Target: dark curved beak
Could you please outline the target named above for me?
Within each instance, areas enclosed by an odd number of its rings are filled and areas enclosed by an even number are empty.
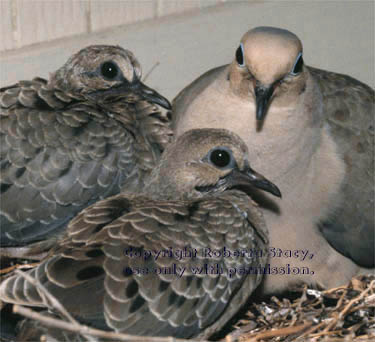
[[[230,177],[230,186],[243,186],[250,185],[256,188],[263,190],[281,198],[281,193],[278,187],[274,184],[268,180],[262,175],[249,167],[251,166],[246,166],[244,170],[235,169],[231,172]]]
[[[150,88],[140,81],[137,82],[132,86],[133,90],[140,95],[146,100],[161,106],[162,107],[168,110],[170,110],[172,107],[169,101],[164,97],[154,90],[154,89]]]
[[[263,120],[267,112],[269,105],[270,100],[274,91],[274,87],[273,85],[269,86],[257,85],[256,87],[255,85],[256,106],[256,119],[259,120]]]

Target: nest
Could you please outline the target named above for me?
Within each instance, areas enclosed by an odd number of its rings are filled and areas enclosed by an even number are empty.
[[[306,286],[289,293],[282,297],[272,297],[266,301],[258,303],[252,303],[244,318],[236,323],[232,332],[225,336],[222,341],[229,342],[347,342],[375,341],[375,275],[368,275],[355,277],[345,286],[324,290],[311,289]],[[25,273],[15,269],[19,268],[23,269],[32,268],[35,264],[11,266],[0,271],[5,278],[12,271],[22,274],[25,278],[36,286],[50,298],[51,306],[59,313],[61,318],[46,317],[28,308],[20,306],[14,306],[14,311],[21,315],[37,321],[42,325],[85,336],[83,340],[90,336],[100,337],[102,340],[119,341],[180,342],[185,341],[195,341],[174,338],[148,337],[134,336],[100,330],[81,325],[72,318],[55,298],[39,283]],[[42,336],[42,341],[50,342],[48,336]]]
[[[305,287],[298,291],[295,299],[272,297],[266,302],[252,304],[244,319],[237,323],[236,330],[225,338],[225,342],[298,342],[352,342],[375,341],[375,275],[354,277],[347,286],[321,291]]]

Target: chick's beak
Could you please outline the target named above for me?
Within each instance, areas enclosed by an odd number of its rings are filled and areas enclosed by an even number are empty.
[[[249,167],[251,166],[246,166],[244,170],[235,169],[231,172],[230,176],[230,180],[231,186],[243,186],[250,185],[256,188],[263,190],[272,194],[278,197],[281,197],[281,193],[278,187],[274,184],[268,180],[262,175]]]
[[[154,90],[154,89],[150,88],[140,81],[137,81],[136,83],[132,85],[133,90],[140,95],[146,100],[159,105],[164,108],[168,110],[170,110],[172,107],[169,101],[164,97]]]

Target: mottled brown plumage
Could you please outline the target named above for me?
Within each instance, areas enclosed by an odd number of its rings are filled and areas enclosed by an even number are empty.
[[[283,290],[300,282],[336,287],[345,283],[355,274],[363,271],[358,267],[374,268],[374,90],[351,77],[313,68],[305,65],[302,58],[302,44],[296,35],[286,30],[270,27],[259,27],[246,32],[231,64],[210,70],[180,92],[173,104],[173,120],[176,137],[190,129],[207,127],[218,128],[224,127],[240,135],[248,147],[253,166],[276,182],[284,195],[282,200],[266,198],[263,203],[265,217],[270,233],[270,245],[283,250],[310,250],[315,256],[310,260],[292,262],[299,267],[308,267],[314,271],[313,275],[267,276],[264,283],[265,292],[272,293]],[[286,258],[272,258],[271,265],[279,267],[291,261]]]
[[[140,82],[141,70],[138,62],[132,53],[117,46],[96,45],[84,48],[73,56],[47,80],[36,78],[30,81],[21,81],[14,85],[0,90],[1,201],[0,205],[1,223],[1,246],[20,246],[43,240],[50,236],[56,236],[79,211],[96,201],[119,192],[121,188],[130,191],[142,186],[144,178],[154,167],[171,136],[168,120],[155,104],[168,108],[170,102]],[[17,257],[29,251],[14,249],[1,251]]]
[[[325,119],[337,147],[339,153],[345,164],[345,178],[341,184],[339,204],[330,215],[321,220],[319,226],[327,240],[339,251],[360,265],[373,268],[375,264],[375,242],[374,237],[375,231],[374,214],[375,206],[374,166],[375,146],[374,136],[375,118],[375,94],[373,89],[349,76],[309,67],[309,71],[317,83],[323,95],[324,110],[326,114]]]
[[[211,130],[205,129],[187,132],[166,149],[159,164],[141,195],[120,194],[98,202],[82,211],[68,226],[66,238],[51,253],[49,257],[29,273],[43,284],[64,306],[79,321],[101,328],[139,335],[187,337],[207,337],[224,325],[238,310],[261,281],[262,274],[254,270],[265,266],[267,258],[265,251],[268,246],[268,232],[261,213],[245,190],[248,186],[265,190],[280,196],[277,187],[251,169],[248,163],[247,148],[238,136],[224,130]],[[6,302],[43,307],[49,306],[39,291],[17,274],[4,281],[0,287],[0,299]],[[251,251],[255,253],[238,256],[210,254],[209,249],[223,252],[224,246],[227,251]],[[175,252],[185,250],[193,253],[180,257]],[[233,272],[240,268],[254,273]],[[194,272],[194,268],[202,268],[202,272]],[[173,270],[173,265],[177,265],[177,275]],[[155,257],[157,252],[166,253]],[[169,255],[167,251],[172,251],[174,256]],[[146,251],[154,251],[149,256]]]

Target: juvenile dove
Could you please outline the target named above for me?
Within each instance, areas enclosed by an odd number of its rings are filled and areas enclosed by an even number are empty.
[[[280,197],[279,188],[250,168],[247,147],[237,135],[222,129],[201,129],[187,132],[165,150],[159,164],[153,172],[143,194],[119,194],[96,203],[85,209],[69,223],[66,237],[39,266],[27,273],[36,278],[79,321],[99,328],[139,335],[190,337],[207,337],[222,326],[234,315],[260,282],[262,275],[258,270],[266,265],[266,250],[268,246],[268,232],[261,213],[247,193],[258,188]],[[0,284],[0,297],[2,301],[46,308],[48,304],[41,292],[19,275],[14,275]]]
[[[0,204],[1,246],[21,246],[43,240],[60,232],[79,211],[100,199],[119,193],[121,187],[129,190],[142,186],[144,176],[150,173],[171,135],[168,121],[155,104],[168,109],[171,105],[165,98],[141,82],[141,67],[132,53],[117,46],[96,45],[84,48],[74,55],[47,80],[36,78],[30,81],[23,81],[0,90],[0,119],[1,173],[0,180],[1,200]],[[3,249],[2,253],[19,257],[31,252],[31,247],[22,249]]]
[[[273,275],[265,277],[264,291],[268,293],[285,289],[297,282],[335,286],[344,284],[363,267],[370,268],[374,266],[374,90],[351,77],[305,66],[302,55],[302,44],[296,35],[286,30],[272,27],[258,27],[248,32],[243,36],[232,63],[210,70],[184,89],[174,100],[173,125],[177,136],[190,129],[200,127],[226,128],[238,134],[247,144],[253,165],[279,185],[283,195],[283,200],[264,198],[265,217],[270,233],[270,244],[278,254],[270,253],[272,266],[292,264],[297,267],[309,267],[313,274]],[[309,257],[304,260],[300,257],[290,258],[291,253],[298,250],[309,251]]]

